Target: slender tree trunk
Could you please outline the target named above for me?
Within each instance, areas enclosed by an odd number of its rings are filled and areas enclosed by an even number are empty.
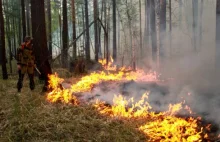
[[[172,14],[171,16],[172,12],[172,10],[171,12],[172,8],[171,5],[172,7],[171,0],[169,0],[169,35],[170,49],[170,58],[172,55],[172,40],[171,36],[172,32]]]
[[[72,15],[72,23],[73,35],[72,36],[74,42],[76,38],[76,21],[75,6],[75,0],[71,0]],[[77,57],[77,48],[76,43],[77,42],[73,43],[73,59],[76,59]]]
[[[182,26],[182,8],[183,4],[182,0],[179,0],[179,23],[180,29]]]
[[[86,46],[85,44],[86,48],[85,46],[86,50],[86,60],[89,61],[90,61],[91,57],[90,59],[90,45],[89,30],[89,23],[88,8],[88,0],[85,0],[85,18],[86,30],[87,28],[86,33]]]
[[[51,32],[52,28],[51,19],[52,21],[51,16],[51,5],[50,0],[47,0],[47,20],[48,18],[47,22],[48,20],[47,24],[48,34],[48,39],[49,53],[49,59],[52,60],[52,33]]]
[[[107,7],[106,7],[106,0],[104,0],[103,5],[104,5],[104,25],[105,25],[105,29],[107,27]],[[106,46],[107,46],[106,42],[107,42],[107,39],[106,38],[107,38],[107,33],[104,32],[104,57],[106,59]],[[108,32],[106,31],[106,32]],[[106,29],[107,30],[107,29]]]
[[[5,38],[4,23],[3,13],[2,4],[2,0],[0,0],[0,40],[1,38],[0,43],[0,55],[1,59],[0,57],[0,62],[2,66],[2,73],[3,79],[8,79],[8,77],[6,65],[6,58],[5,43]]]
[[[159,30],[160,28],[160,34],[159,32],[160,36],[159,34],[160,40],[160,50],[159,48],[160,57],[159,55],[160,60],[160,64],[162,64],[162,62],[164,59],[164,50],[165,50],[163,46],[164,42],[164,38],[166,34],[166,0],[160,0],[160,26]]]
[[[11,31],[10,24],[10,18],[9,20],[10,16],[6,16],[6,34],[8,43],[9,53],[9,61],[10,73],[12,73],[12,61],[11,63],[12,57],[12,52],[11,47],[12,49],[11,42],[11,33],[10,35]]]
[[[150,20],[151,24],[150,22],[151,28],[151,32],[152,48],[152,59],[156,64],[157,60],[157,41],[156,26],[156,21],[155,16],[156,18],[155,11],[156,8],[155,7],[155,2],[156,1],[152,0],[150,2]]]
[[[216,67],[216,73],[219,74],[220,68],[220,0],[215,1],[217,2],[216,7],[216,53],[215,51],[216,55],[215,61]]]
[[[117,29],[118,33],[118,41],[117,45],[118,53],[121,54],[122,52],[120,44],[121,44],[120,38],[121,40],[120,33],[121,33],[120,31],[121,25],[120,24],[120,20],[119,11],[118,14],[118,18],[117,22],[118,28],[117,26],[118,31]]]
[[[49,56],[49,52],[47,46],[46,26],[45,17],[44,4],[44,0],[31,0],[31,8],[32,30],[32,34],[34,39],[33,43],[33,47],[37,64],[38,67],[41,73],[40,78],[45,80],[45,84],[43,90],[44,91],[46,91],[48,88],[48,79],[49,81],[48,75],[53,73],[52,72],[51,67],[48,60]]]
[[[17,48],[16,45],[17,47],[16,40],[16,33],[14,32],[16,32],[15,19],[14,17],[12,23],[13,30],[12,28],[13,34],[13,43],[14,51],[14,55],[18,54],[17,53],[17,49],[16,51]]]
[[[98,24],[97,19],[99,16],[98,9],[98,5],[97,0],[93,0],[94,12],[94,21],[95,19],[94,24],[94,34],[95,40],[94,38],[95,50],[95,60],[98,61],[99,48],[98,39]]]
[[[86,54],[85,51],[86,53],[86,32],[84,32],[83,35],[83,48],[81,49],[84,49],[80,52],[83,52],[83,56],[87,55]],[[84,8],[82,5],[82,19],[83,25],[83,29],[85,29],[85,17]]]
[[[202,45],[202,34],[203,20],[203,10],[204,0],[201,0],[201,5],[200,12],[200,16],[199,20],[200,18],[199,25],[199,43],[198,47],[201,47]]]
[[[110,57],[109,51],[109,47],[110,41],[109,43],[110,39],[109,41],[110,35],[110,30],[109,32],[110,26],[110,6],[108,6],[107,11],[107,19],[106,23],[107,21],[106,25],[107,24],[106,28],[107,28],[106,32],[107,30],[106,37],[106,62],[108,65],[109,61],[109,55]]]
[[[197,43],[198,39],[197,41],[198,37],[197,39],[198,35],[198,0],[194,0],[192,1],[193,9],[193,43],[194,51],[196,52],[198,50],[197,47],[198,45]]]
[[[117,34],[116,31],[116,27],[117,29],[116,24],[116,0],[112,0],[113,12],[113,59],[116,60],[117,56],[117,43],[116,34]]]
[[[140,44],[139,42],[140,46],[140,55],[142,59],[142,51],[143,53],[142,48],[142,16],[141,11],[142,13],[141,8],[141,4],[142,6],[141,0],[139,0],[139,14],[140,22],[139,20],[140,24],[139,27],[140,25],[140,34],[139,32],[140,36]]]
[[[143,45],[145,49],[146,50],[150,44],[149,43],[150,39],[149,41],[150,33],[150,0],[145,0],[145,23],[144,32],[144,36]],[[143,51],[141,54],[141,57],[143,57],[144,53],[143,55]]]
[[[26,13],[27,27],[27,35],[31,36],[29,35],[31,35],[30,28],[30,1],[28,0],[26,0]]]
[[[63,45],[62,56],[62,64],[65,69],[67,67],[68,53],[68,44],[69,46],[68,41],[68,27],[67,12],[67,1],[65,0],[63,0],[63,21],[62,36],[62,41]]]
[[[128,20],[129,31],[130,39],[130,50],[131,54],[130,55],[131,59],[134,60],[133,57],[133,51],[132,53],[133,48],[132,50],[133,46],[132,33],[131,20],[132,20],[130,16],[130,15],[129,11],[130,13],[128,6],[128,1],[126,0],[126,12]]]
[[[23,34],[23,39],[22,39],[23,41],[26,35],[26,24],[25,11],[25,4],[24,0],[21,0],[21,4],[22,18],[22,28],[23,32],[22,36]]]
[[[10,73],[12,73],[12,56],[13,58],[12,53],[12,49],[11,36],[12,38],[11,33],[11,20],[10,16],[6,15],[5,14],[6,24],[6,34],[8,43],[9,53],[9,61]],[[10,11],[11,13],[11,10],[9,10],[9,6],[5,9],[9,12]],[[8,1],[6,1],[8,5],[9,3],[9,1],[7,0]]]
[[[21,14],[21,9],[19,6],[18,11],[18,20],[17,18],[18,22],[18,36],[17,34],[18,40],[18,44],[22,44],[21,43],[23,40],[23,36],[21,36],[22,34],[22,23],[20,22],[24,21],[22,19],[23,16]]]

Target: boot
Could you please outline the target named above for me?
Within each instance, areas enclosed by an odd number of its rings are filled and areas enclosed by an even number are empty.
[[[31,90],[34,90],[35,88],[34,75],[33,74],[29,74],[29,82],[30,84],[29,85]]]
[[[19,71],[19,78],[17,84],[17,85],[18,92],[21,92],[21,88],[23,87],[23,82],[24,74],[21,74],[21,71]]]

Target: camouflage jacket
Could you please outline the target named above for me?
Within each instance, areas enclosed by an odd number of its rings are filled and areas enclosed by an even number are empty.
[[[32,48],[27,47],[24,43],[17,49],[17,64],[20,65],[34,66],[35,62],[35,57],[33,53],[33,48],[31,47]]]

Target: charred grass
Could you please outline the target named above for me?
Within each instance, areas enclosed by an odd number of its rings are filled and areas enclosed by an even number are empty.
[[[4,80],[0,79],[0,141],[3,142],[13,141],[20,142],[52,142],[61,141],[66,142],[68,141],[77,142],[139,142],[146,141],[146,137],[142,133],[137,130],[137,124],[133,121],[122,121],[104,116],[101,116],[92,106],[88,105],[82,105],[78,106],[58,104],[52,104],[46,101],[45,95],[41,94],[41,90],[42,86],[40,83],[37,83],[36,88],[33,92],[29,90],[27,78],[24,82],[24,86],[21,93],[18,95],[16,88],[17,76],[10,76],[9,80]]]

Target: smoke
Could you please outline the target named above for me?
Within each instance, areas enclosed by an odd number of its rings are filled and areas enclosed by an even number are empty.
[[[149,60],[151,57],[147,56],[140,61],[138,65],[147,71],[151,69],[160,72],[164,81],[159,83],[148,83],[132,82],[110,83],[104,87],[102,86],[97,86],[93,89],[92,93],[95,97],[105,101],[111,105],[114,95],[121,94],[128,98],[132,97],[136,100],[140,99],[143,93],[150,90],[149,102],[155,111],[166,111],[169,104],[173,104],[181,102],[185,100],[186,104],[197,114],[201,116],[205,119],[211,120],[220,125],[220,103],[220,75],[216,72],[215,67],[215,1],[204,1],[204,7],[199,6],[199,9],[203,7],[202,23],[202,40],[199,41],[200,35],[196,33],[197,45],[197,51],[194,50],[192,22],[192,0],[188,0],[183,3],[181,21],[178,21],[178,10],[173,12],[173,26],[171,38],[172,46],[170,49],[169,34],[165,34],[163,46],[165,54],[164,58],[161,60],[160,65]],[[149,56],[150,47],[142,52]],[[181,25],[177,26],[179,22]],[[195,27],[199,29],[199,26]],[[175,2],[173,2],[175,7]]]

